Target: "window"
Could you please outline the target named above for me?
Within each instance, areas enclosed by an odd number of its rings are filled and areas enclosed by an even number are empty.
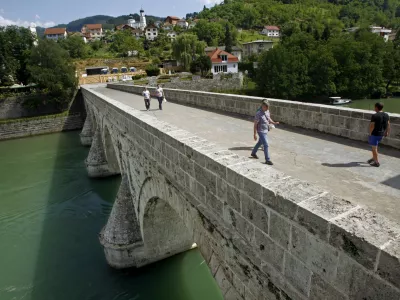
[[[153,29],[153,31],[156,31],[156,29]]]
[[[214,66],[214,73],[227,72],[227,65],[222,65],[224,66],[218,65],[216,66]]]
[[[223,61],[227,61],[227,55],[222,55],[220,56],[222,60]]]

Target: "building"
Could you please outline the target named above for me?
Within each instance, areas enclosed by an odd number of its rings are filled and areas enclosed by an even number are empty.
[[[195,22],[190,22],[188,26],[188,29],[192,29],[198,24]]]
[[[257,40],[252,42],[244,43],[243,46],[243,57],[247,57],[251,55],[259,55],[262,51],[267,51],[273,48],[273,41],[265,40]]]
[[[389,41],[391,39],[392,33],[392,29],[387,28],[383,27],[375,26],[371,26],[369,27],[371,32],[377,34],[382,37],[384,38],[385,42]],[[359,27],[353,27],[345,29],[348,32],[353,33],[359,30],[361,28]]]
[[[242,61],[243,53],[243,49],[237,46],[233,46],[232,49],[231,53],[239,59],[239,61]],[[216,47],[206,47],[205,50],[206,55],[208,55],[214,51],[216,49],[217,49]],[[218,46],[218,48],[219,49],[225,51],[225,46]]]
[[[150,25],[146,27],[145,31],[145,35],[146,39],[151,41],[158,37],[158,30],[157,26],[153,25]]]
[[[189,23],[184,19],[182,19],[178,21],[176,25],[184,29],[187,29],[189,25]]]
[[[178,35],[176,32],[172,31],[171,31],[167,33],[167,37],[170,38],[171,41],[175,41]]]
[[[132,35],[138,39],[144,36],[144,31],[139,28],[135,28],[130,26],[131,25],[118,25],[120,26],[116,26],[116,30],[125,31],[130,31]]]
[[[280,37],[280,28],[276,26],[265,26],[261,33],[261,34],[265,35],[269,37]]]
[[[210,57],[212,63],[212,67],[211,71],[213,74],[224,73],[238,73],[238,67],[239,59],[235,56],[229,53],[218,48],[217,48],[212,52],[207,55]]]
[[[35,23],[31,23],[30,27],[29,28],[30,31],[32,35],[33,39],[34,43],[33,41],[34,46],[37,46],[38,44],[38,39],[37,34],[36,25]]]
[[[180,20],[181,19],[175,16],[168,16],[165,21],[165,23],[168,23],[174,26],[177,25],[177,24]]]
[[[82,27],[81,32],[86,38],[89,41],[99,40],[104,36],[102,26],[102,24],[87,24]]]
[[[392,33],[392,29],[389,29],[384,27],[370,26],[370,28],[371,32],[379,35],[384,38],[385,42],[389,41],[390,34]]]
[[[169,23],[164,23],[163,28],[165,31],[169,31],[173,30],[174,27],[175,26]]]
[[[55,40],[68,38],[67,37],[67,32],[66,28],[46,28],[44,34],[47,39]]]
[[[80,38],[82,38],[82,40],[86,43],[87,43],[87,39],[85,35],[84,35],[80,32],[75,32],[71,33],[68,33],[68,38],[74,37],[76,36]]]

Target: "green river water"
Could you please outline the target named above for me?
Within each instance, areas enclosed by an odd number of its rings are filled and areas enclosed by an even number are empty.
[[[118,271],[107,266],[102,249],[98,240],[98,234],[104,225],[111,210],[120,180],[118,177],[101,180],[91,180],[86,175],[84,164],[88,149],[80,146],[78,132],[48,135],[16,140],[0,142],[0,300],[7,300],[127,300],[160,300],[164,299],[183,300],[211,300],[222,299],[220,292],[208,269],[199,251],[193,250],[138,270],[133,269]]]
[[[347,106],[348,107],[362,109],[370,110],[374,110],[374,107],[377,102],[382,102],[384,105],[384,111],[393,113],[397,113],[400,114],[400,98],[390,98],[386,99],[381,99],[379,100],[375,99],[371,99],[355,100],[350,104],[345,106]]]

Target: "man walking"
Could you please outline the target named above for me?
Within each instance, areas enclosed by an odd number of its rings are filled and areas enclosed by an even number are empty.
[[[142,93],[144,97],[145,106],[147,111],[149,111],[150,107],[150,93],[147,87],[145,87],[143,93]]]
[[[372,116],[371,121],[369,128],[369,143],[371,147],[372,145],[372,150],[373,158],[368,161],[369,165],[376,167],[380,167],[378,156],[378,144],[382,141],[383,137],[387,137],[390,133],[390,127],[389,114],[382,112],[384,105],[381,103],[375,103],[375,111],[376,113]]]
[[[255,146],[251,154],[252,157],[258,159],[257,152],[261,145],[263,145],[266,163],[268,165],[273,165],[269,155],[268,146],[268,141],[267,134],[270,129],[271,124],[278,125],[280,122],[274,122],[271,118],[269,110],[269,103],[266,99],[262,101],[261,109],[259,109],[255,115],[254,126],[254,140],[257,141],[257,133],[259,137],[258,143]]]
[[[162,110],[162,105],[164,97],[164,93],[162,87],[159,85],[157,85],[156,94],[157,100],[158,98],[159,106],[159,110]]]

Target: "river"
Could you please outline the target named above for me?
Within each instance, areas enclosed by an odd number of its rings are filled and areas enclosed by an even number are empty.
[[[80,145],[78,132],[71,132],[0,142],[0,300],[7,300],[128,300],[160,300],[164,299],[183,300],[221,300],[222,296],[199,251],[195,249],[141,269],[115,270],[109,267],[106,263],[103,250],[98,240],[98,234],[107,221],[120,181],[119,177],[100,180],[92,180],[87,177],[84,163],[88,150]]]
[[[384,111],[394,113],[399,113],[400,115],[400,98],[390,98],[386,99],[381,99],[379,100],[375,99],[371,99],[355,100],[350,104],[345,106],[349,107],[361,109],[372,110],[374,109],[374,105],[378,102],[382,102],[384,105]]]

